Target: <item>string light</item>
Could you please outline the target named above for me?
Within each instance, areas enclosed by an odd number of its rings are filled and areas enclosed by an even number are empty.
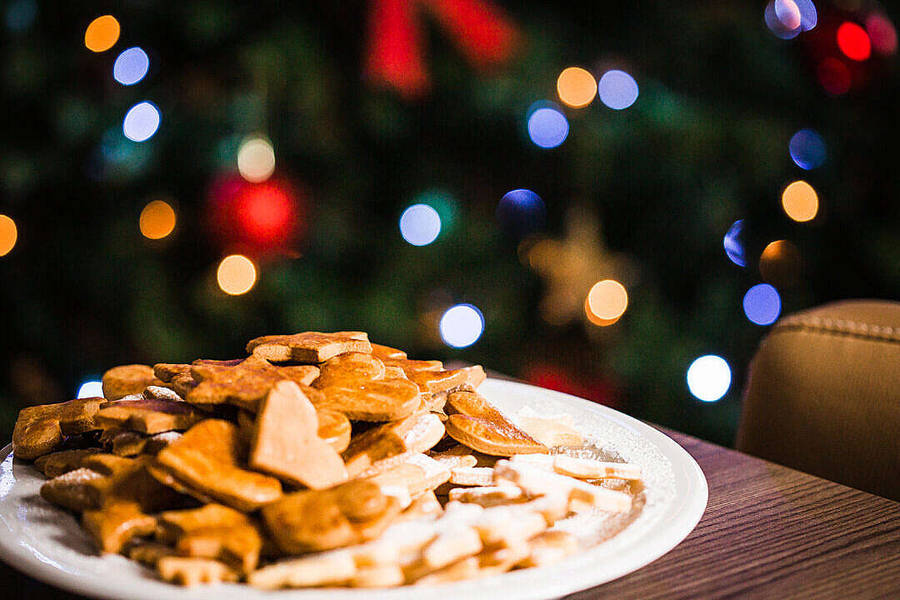
[[[219,287],[226,293],[230,295],[241,295],[246,293],[252,289],[256,282],[257,278],[257,271],[255,266],[251,260],[245,256],[241,255],[228,255],[221,261],[217,270],[217,279]]]
[[[402,237],[409,243],[415,246],[425,246],[435,241],[440,233],[441,229],[441,220],[437,210],[426,204],[414,204],[406,209],[401,216],[399,226]]]
[[[865,61],[871,56],[871,43],[868,35],[865,30],[859,25],[849,21],[843,23],[838,27],[836,37],[838,46],[845,56],[855,61]]]
[[[176,224],[176,215],[174,209],[166,202],[162,200],[155,200],[148,203],[142,210],[139,220],[139,227],[141,232],[146,238],[154,240],[163,239],[172,233]]]
[[[113,69],[113,76],[116,81],[123,85],[129,86],[140,82],[147,74],[149,67],[149,59],[145,51],[139,47],[132,47],[121,52],[116,59]]]
[[[485,325],[484,317],[479,309],[473,305],[465,303],[456,305],[447,310],[440,319],[439,328],[441,337],[447,345],[457,348],[467,347],[475,343],[482,335]]]
[[[86,398],[103,397],[102,382],[98,380],[90,380],[84,382],[78,389],[76,397],[79,398]]]
[[[528,113],[527,126],[529,136],[532,142],[539,147],[548,149],[557,147],[565,141],[569,132],[569,124],[564,114],[554,105],[548,102],[541,102],[533,104]]]
[[[824,163],[826,156],[826,147],[823,138],[815,131],[811,129],[801,129],[794,134],[789,143],[789,152],[792,159],[797,166],[805,170],[811,170],[820,166]]]
[[[637,100],[639,93],[639,89],[637,83],[633,77],[624,71],[620,70],[609,70],[601,78],[598,84],[598,92],[600,100],[608,107],[616,110],[620,110],[628,108]]]
[[[18,236],[17,228],[14,220],[10,217],[4,214],[0,214],[0,257],[5,256],[10,253],[16,244]]]
[[[267,139],[260,137],[254,137],[244,140],[238,150],[237,159],[238,169],[243,178],[252,183],[257,183],[265,181],[271,177],[275,169],[275,153],[271,144]]]
[[[758,325],[765,326],[772,324],[777,320],[781,312],[781,298],[776,288],[769,284],[762,283],[752,286],[745,294],[743,300],[743,307],[746,317],[752,322]]]
[[[706,402],[714,402],[722,398],[727,392],[730,387],[732,376],[730,366],[722,357],[715,355],[704,355],[694,360],[689,367],[687,373],[687,384],[690,391],[697,399]]]
[[[125,136],[129,139],[136,142],[142,142],[147,140],[155,134],[160,124],[160,114],[155,105],[150,102],[144,101],[133,106],[127,113],[123,121],[123,131]]]
[[[586,313],[592,323],[602,326],[608,326],[618,321],[627,309],[628,297],[625,287],[617,281],[609,279],[600,281],[593,285],[587,296]]]
[[[814,188],[808,182],[801,180],[793,182],[786,187],[782,194],[782,205],[784,210],[788,217],[797,222],[806,222],[815,218],[817,214],[819,205],[818,196]]]
[[[561,102],[572,108],[581,108],[589,105],[597,94],[597,82],[589,71],[579,67],[568,67],[561,72],[557,81],[557,91]]]
[[[744,230],[744,220],[736,220],[726,233],[723,240],[723,244],[726,255],[733,263],[741,267],[746,267],[746,263],[743,236]]]
[[[120,33],[120,26],[118,21],[111,15],[103,15],[93,20],[88,26],[85,32],[84,41],[86,47],[93,52],[103,52],[111,48],[118,41]]]

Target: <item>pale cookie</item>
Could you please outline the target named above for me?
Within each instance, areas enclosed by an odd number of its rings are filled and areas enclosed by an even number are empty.
[[[401,485],[406,486],[412,498],[427,491],[432,490],[450,479],[450,470],[436,461],[423,454],[412,454],[403,462],[367,480],[375,483],[380,486],[393,485]]]
[[[254,436],[251,445],[249,464],[252,468],[275,476],[293,485],[319,489],[330,487],[347,479],[348,474],[340,455],[318,435],[319,424],[315,408],[295,383],[285,381],[275,385],[259,405]]]
[[[417,413],[399,421],[391,422],[369,430],[353,438],[343,456],[350,477],[358,475],[377,462],[406,452],[421,453],[430,449],[442,439],[445,431],[443,425],[437,417],[429,413]]]
[[[440,515],[443,511],[443,507],[433,491],[428,491],[421,494],[412,500],[409,506],[401,513],[400,518],[405,519],[416,519],[426,517],[435,517]]]
[[[536,567],[545,566],[559,562],[577,551],[578,547],[577,539],[570,533],[559,530],[550,530],[541,533],[529,540],[529,547],[530,551],[527,557],[520,561],[517,566],[524,567]]]
[[[529,416],[521,415],[517,419],[520,427],[532,437],[549,447],[564,446],[580,447],[584,445],[585,437],[571,425],[571,419],[553,419],[536,416]]]
[[[108,400],[118,400],[129,395],[140,394],[146,387],[162,383],[155,377],[153,368],[147,365],[136,364],[113,367],[102,375],[102,389],[104,397]]]
[[[462,468],[475,467],[478,461],[474,455],[470,454],[458,454],[436,453],[430,453],[429,456],[438,462],[451,469]],[[467,452],[470,449],[466,448]]]
[[[451,475],[449,480],[449,484],[469,486],[489,486],[493,484],[493,469],[488,467],[456,467],[451,469]]]
[[[350,553],[342,550],[338,550],[278,562],[255,571],[248,576],[248,582],[251,586],[266,589],[315,587],[333,585],[339,585],[349,582],[357,574],[357,568],[354,560]]]
[[[525,500],[524,494],[520,488],[514,485],[500,485],[496,486],[490,486],[463,488],[454,488],[449,491],[449,500],[467,503],[474,503],[484,507],[488,507],[517,502],[521,502]]]
[[[13,453],[18,459],[31,460],[51,452],[63,442],[63,434],[60,423],[65,422],[70,424],[67,435],[72,435],[94,429],[93,418],[105,400],[101,398],[84,398],[61,403],[26,407],[20,411],[14,429],[12,439]]]
[[[102,503],[106,489],[109,484],[107,477],[88,468],[76,468],[55,477],[47,481],[41,486],[40,493],[41,497],[52,503],[77,512],[99,508]]]
[[[196,585],[238,581],[239,577],[235,571],[225,564],[219,561],[202,558],[167,556],[159,559],[156,566],[160,577],[167,581],[190,587]]]
[[[167,387],[164,387],[160,385],[150,385],[141,392],[142,397],[148,400],[166,400],[174,402],[180,402],[185,400],[173,390]],[[159,383],[164,383],[160,381]]]
[[[535,466],[503,460],[500,460],[495,467],[495,480],[503,479],[511,481],[520,487],[528,494],[532,496],[550,495],[555,493],[567,495],[570,502],[575,500],[587,503],[597,509],[612,512],[626,512],[631,509],[632,497],[628,494],[595,486],[574,478],[547,471]]]
[[[513,547],[543,531],[549,526],[541,512],[532,511],[530,507],[524,504],[509,506],[495,506],[484,511],[474,522],[473,527],[479,534],[484,546],[496,546]]]
[[[248,343],[246,348],[247,352],[273,362],[284,362],[293,361],[303,363],[322,363],[335,356],[349,352],[373,353],[366,332],[337,332],[333,333],[305,332],[291,335],[274,335],[255,338]]]
[[[481,537],[477,531],[471,527],[461,526],[441,533],[422,550],[422,564],[430,570],[435,570],[455,562],[465,557],[479,553],[483,547]]]
[[[555,455],[553,464],[556,472],[580,479],[592,479],[613,478],[631,480],[641,480],[640,466],[627,463],[604,462],[592,459],[571,457],[564,455]]]
[[[387,564],[378,566],[364,567],[357,567],[355,575],[349,580],[348,585],[351,587],[366,588],[383,588],[399,586],[404,583],[405,577],[402,569],[397,564]]]
[[[478,575],[480,570],[478,558],[471,556],[459,561],[453,564],[413,580],[416,585],[428,586],[474,578]]]
[[[194,426],[177,441],[160,451],[156,458],[158,466],[168,472],[184,485],[239,510],[252,511],[279,498],[282,494],[281,484],[277,479],[247,470],[237,466],[241,454],[238,428],[225,420],[207,419]]]

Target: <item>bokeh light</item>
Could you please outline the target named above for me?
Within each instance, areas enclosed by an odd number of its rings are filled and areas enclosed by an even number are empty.
[[[121,52],[116,59],[113,69],[113,75],[115,80],[124,86],[133,85],[141,81],[147,74],[149,67],[149,58],[145,51],[139,47],[132,47]]]
[[[843,23],[838,27],[836,37],[838,46],[845,56],[856,61],[863,61],[868,59],[871,54],[871,43],[868,35],[863,27],[853,22],[848,21]]]
[[[694,360],[687,370],[687,385],[692,395],[703,402],[714,402],[722,398],[727,392],[730,387],[732,377],[731,370],[728,364],[722,357],[715,355],[704,355]]]
[[[163,239],[172,233],[176,224],[176,213],[170,204],[162,200],[155,200],[148,203],[143,209],[140,215],[139,222],[139,227],[141,232],[146,238],[154,240]]]
[[[528,111],[527,128],[530,139],[537,146],[548,149],[557,147],[565,141],[569,132],[569,124],[564,114],[551,103],[541,102],[536,104]]]
[[[609,70],[600,79],[598,86],[598,92],[600,100],[608,107],[613,109],[620,110],[630,107],[637,100],[639,93],[639,89],[637,83],[633,77],[627,73],[621,70]]]
[[[614,324],[626,311],[628,304],[628,295],[624,286],[616,280],[607,279],[600,281],[593,285],[587,296],[586,312],[591,322],[602,326]]]
[[[156,106],[149,102],[145,101],[137,104],[128,111],[123,121],[123,131],[125,136],[129,139],[136,142],[142,142],[147,140],[155,134],[160,124],[160,114]]]
[[[737,220],[731,226],[724,236],[723,243],[725,252],[728,258],[735,264],[742,267],[746,267],[745,249],[744,240],[744,220]]]
[[[799,250],[792,242],[785,240],[776,240],[767,245],[761,254],[759,264],[759,271],[765,281],[783,288],[790,287],[796,283],[800,273],[801,259]]]
[[[826,57],[817,67],[816,72],[819,83],[827,93],[833,96],[838,96],[846,93],[850,90],[852,83],[852,73],[846,64],[838,58],[832,57]]]
[[[18,236],[17,228],[14,220],[10,217],[0,213],[0,257],[7,255],[13,249],[16,244]]]
[[[545,204],[539,195],[529,189],[516,189],[508,192],[501,198],[496,211],[496,216],[503,229],[516,237],[521,237],[537,231],[543,228],[546,214]]]
[[[455,227],[459,219],[459,203],[455,196],[448,190],[439,188],[431,188],[422,191],[415,195],[412,202],[415,204],[425,204],[435,209],[440,217],[441,231],[446,234],[451,232]]]
[[[465,303],[456,305],[447,310],[440,319],[439,328],[441,337],[446,344],[452,347],[461,348],[474,344],[482,335],[485,325],[484,318],[480,310],[473,305]]]
[[[86,47],[93,52],[102,52],[111,48],[118,41],[120,33],[120,26],[118,21],[111,15],[103,15],[93,20],[88,26],[85,32],[84,41]]]
[[[818,19],[817,10],[812,0],[793,0],[794,4],[798,7],[801,16],[800,31],[809,31],[816,27]]]
[[[244,179],[252,183],[260,183],[270,178],[275,169],[275,153],[272,145],[267,139],[260,137],[251,137],[243,141],[238,149],[237,158],[238,170]]]
[[[591,72],[579,67],[568,67],[561,72],[557,81],[557,91],[561,102],[572,108],[581,108],[590,104],[597,93],[597,83]]]
[[[823,138],[815,131],[811,129],[801,129],[794,134],[789,143],[789,152],[792,159],[797,166],[805,170],[815,169],[824,163],[826,156],[826,147]]]
[[[818,212],[819,204],[818,196],[814,188],[808,182],[801,180],[793,182],[786,187],[782,194],[782,206],[788,217],[797,222],[806,222],[814,219]]]
[[[898,38],[896,29],[891,21],[885,15],[877,13],[872,13],[866,18],[865,25],[873,50],[883,55],[888,55],[893,54],[897,51],[898,43]]]
[[[770,0],[766,6],[764,12],[764,20],[768,29],[777,37],[784,40],[791,39],[797,36],[801,31],[801,27],[787,28],[779,18],[776,12],[775,5],[775,0]]]
[[[217,281],[220,288],[226,293],[230,295],[239,295],[244,294],[251,290],[256,283],[257,273],[254,263],[248,258],[242,255],[228,255],[221,261],[217,270]]]
[[[426,204],[414,204],[404,211],[399,221],[399,226],[402,237],[409,243],[415,246],[422,246],[427,245],[435,241],[441,232],[441,220],[437,210]]]
[[[76,397],[79,398],[88,398],[103,397],[102,382],[98,380],[90,380],[84,382],[78,389]]]
[[[22,32],[28,30],[34,22],[37,12],[37,6],[35,0],[13,0],[7,4],[5,16],[5,24],[11,31],[18,32]]]
[[[788,30],[793,30],[799,28],[801,24],[801,15],[798,5],[792,0],[774,0],[774,9],[776,17],[781,24]]]
[[[758,325],[765,326],[774,323],[780,315],[781,311],[781,298],[776,288],[769,284],[763,283],[752,286],[746,293],[743,299],[743,307],[746,317],[752,322]]]

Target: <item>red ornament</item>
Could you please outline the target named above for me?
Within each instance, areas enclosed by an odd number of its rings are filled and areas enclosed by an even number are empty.
[[[226,250],[243,253],[253,256],[290,253],[305,232],[306,219],[305,208],[295,187],[283,180],[271,179],[263,183],[249,183],[234,174],[220,178],[211,185],[207,206],[207,219],[211,232]]]
[[[395,90],[407,100],[422,97],[430,88],[430,77],[423,57],[424,53],[419,18],[419,7],[423,6],[429,10],[475,68],[484,69],[504,63],[511,57],[518,38],[518,32],[497,6],[486,0],[371,0],[368,47],[366,62],[366,74],[373,82]]]

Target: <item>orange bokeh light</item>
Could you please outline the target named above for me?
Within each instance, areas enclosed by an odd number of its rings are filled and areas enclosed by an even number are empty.
[[[605,326],[615,323],[626,311],[628,303],[628,295],[624,286],[617,281],[608,279],[595,283],[586,297],[585,310],[588,319],[596,325]]]
[[[230,295],[241,295],[246,293],[252,289],[256,282],[257,278],[257,272],[254,263],[248,258],[242,255],[228,255],[221,261],[217,270],[217,281],[220,288],[226,293]]]
[[[166,237],[172,233],[176,224],[176,215],[174,210],[167,202],[160,200],[154,200],[147,204],[142,211],[139,220],[140,233],[149,239],[158,240]]]
[[[4,214],[0,214],[0,257],[4,256],[11,252],[17,241],[18,234],[16,225],[13,219]]]
[[[84,42],[86,47],[93,52],[102,52],[107,50],[114,46],[118,40],[120,35],[120,26],[118,21],[111,15],[104,15],[93,20],[88,26],[85,32]]]
[[[792,220],[799,222],[805,222],[810,221],[816,217],[819,207],[819,203],[818,196],[814,188],[808,183],[802,180],[798,180],[788,185],[784,190],[782,196],[782,205],[785,212]]]
[[[573,108],[582,108],[591,103],[597,93],[597,82],[591,73],[581,67],[568,67],[561,72],[557,81],[557,90],[561,102]]]
[[[801,263],[800,252],[796,245],[787,240],[776,240],[767,245],[760,256],[759,265],[760,274],[764,280],[778,287],[790,287],[796,283],[800,273]]]

